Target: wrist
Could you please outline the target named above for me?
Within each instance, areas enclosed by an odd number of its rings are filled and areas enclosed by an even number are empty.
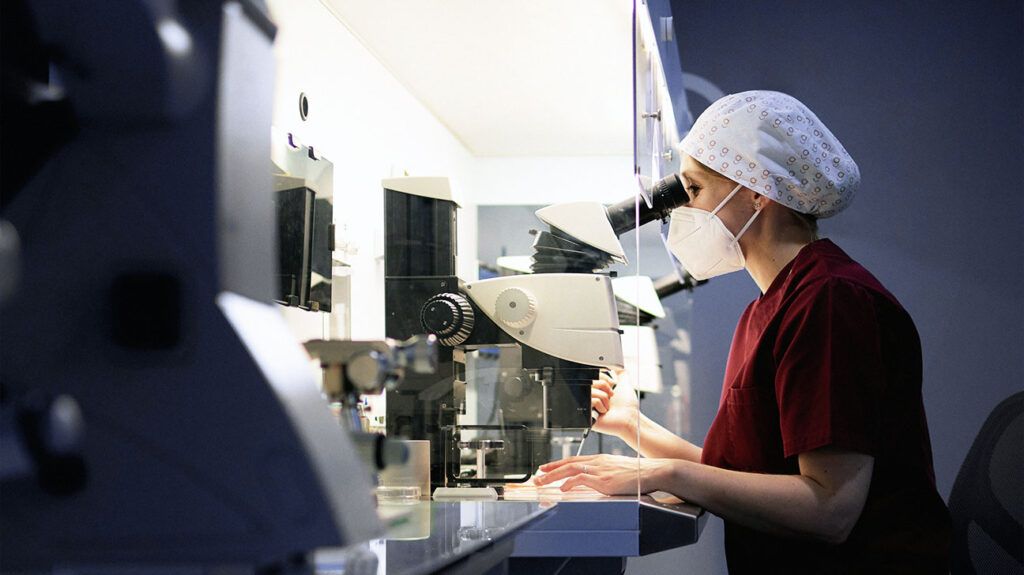
[[[651,484],[650,482],[651,491],[660,491],[668,493],[675,493],[676,478],[679,472],[678,467],[684,461],[673,459],[663,459],[660,464],[651,476]]]
[[[628,417],[620,417],[612,423],[605,420],[598,420],[598,423],[593,427],[596,431],[615,437],[626,442],[632,446],[637,435],[638,423],[635,417]]]
[[[644,427],[644,422],[645,416],[637,410],[636,417],[629,418],[620,438],[626,441],[632,440],[634,442],[636,441]]]
[[[636,417],[630,417],[628,422],[626,424],[626,429],[623,431],[623,435],[619,439],[626,441],[630,439],[636,441],[637,433],[640,428],[640,419],[643,415],[638,412]]]

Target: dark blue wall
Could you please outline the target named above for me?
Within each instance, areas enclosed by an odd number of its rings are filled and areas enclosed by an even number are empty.
[[[650,0],[655,22],[671,8],[682,70],[709,79],[727,93],[757,88],[788,92],[803,101],[836,133],[860,166],[863,182],[858,198],[846,212],[821,223],[822,232],[871,270],[902,302],[915,319],[923,341],[925,378],[924,390],[939,490],[946,498],[969,447],[987,414],[1001,399],[1024,387],[1024,300],[1020,292],[1024,277],[1024,113],[1024,7],[1017,1],[828,2],[800,0],[782,2]],[[758,290],[748,275],[737,272],[693,294],[693,434],[700,441],[716,412],[725,359],[736,319]],[[630,572],[724,572],[719,526],[712,523],[698,547],[631,562]],[[709,104],[690,92],[688,105],[696,116]],[[666,57],[669,84],[678,90],[682,83],[680,70],[671,68]]]

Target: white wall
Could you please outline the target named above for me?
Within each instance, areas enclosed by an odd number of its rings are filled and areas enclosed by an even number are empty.
[[[334,205],[340,240],[357,248],[357,255],[345,257],[351,264],[351,333],[338,335],[359,339],[384,336],[383,242],[383,196],[380,179],[404,175],[449,177],[456,200],[460,203],[458,276],[468,280],[477,278],[477,205],[544,204],[585,200],[612,203],[634,194],[636,186],[631,155],[477,157],[377,59],[341,17],[317,0],[270,0],[271,12],[279,28],[274,48],[277,60],[274,120],[275,129],[292,134],[334,163]],[[292,309],[284,312],[300,339],[327,337],[322,316]],[[305,93],[309,102],[308,120],[300,120],[298,109],[299,93]]]
[[[383,227],[384,217],[381,178],[404,175],[437,175],[449,177],[453,192],[460,205],[458,274],[465,279],[476,279],[476,226],[472,157],[462,144],[370,54],[345,25],[316,0],[271,0],[270,9],[279,28],[275,44],[277,71],[274,117],[275,128],[292,133],[334,163],[334,188],[335,222],[348,241],[358,247],[358,254],[349,258],[351,265],[352,339],[384,337]],[[322,337],[318,321],[311,321],[309,312],[292,312],[305,315],[291,325],[303,325],[300,338]],[[300,119],[298,109],[299,92],[307,94],[310,112],[306,121]]]
[[[474,180],[477,184],[474,199],[478,205],[544,205],[553,203],[583,201],[616,202],[634,194],[637,188],[633,167],[632,155],[618,156],[528,157],[478,157],[473,165]]]

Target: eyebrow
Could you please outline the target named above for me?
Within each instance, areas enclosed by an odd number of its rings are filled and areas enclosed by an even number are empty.
[[[693,178],[695,172],[692,170],[687,170],[682,172],[682,174],[683,178],[688,181],[683,183],[688,183],[694,180],[694,176]]]

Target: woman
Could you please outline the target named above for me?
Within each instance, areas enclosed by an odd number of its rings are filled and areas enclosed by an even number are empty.
[[[720,408],[702,448],[677,437],[642,415],[637,422],[635,394],[621,386],[613,390],[608,381],[595,382],[593,402],[601,416],[594,429],[620,437],[635,448],[640,435],[640,491],[665,491],[700,505],[726,520],[726,555],[731,572],[947,572],[948,512],[935,487],[930,444],[921,395],[921,352],[918,334],[906,310],[873,276],[829,240],[817,238],[817,218],[835,215],[850,203],[860,182],[858,168],[841,144],[810,110],[791,96],[775,92],[753,91],[727,96],[708,107],[679,146],[685,154],[682,175],[691,202],[673,212],[668,243],[690,274],[699,280],[746,268],[762,292],[740,318],[727,363]],[[542,465],[538,485],[563,480],[563,491],[583,484],[606,494],[636,493],[637,459],[594,454]]]

